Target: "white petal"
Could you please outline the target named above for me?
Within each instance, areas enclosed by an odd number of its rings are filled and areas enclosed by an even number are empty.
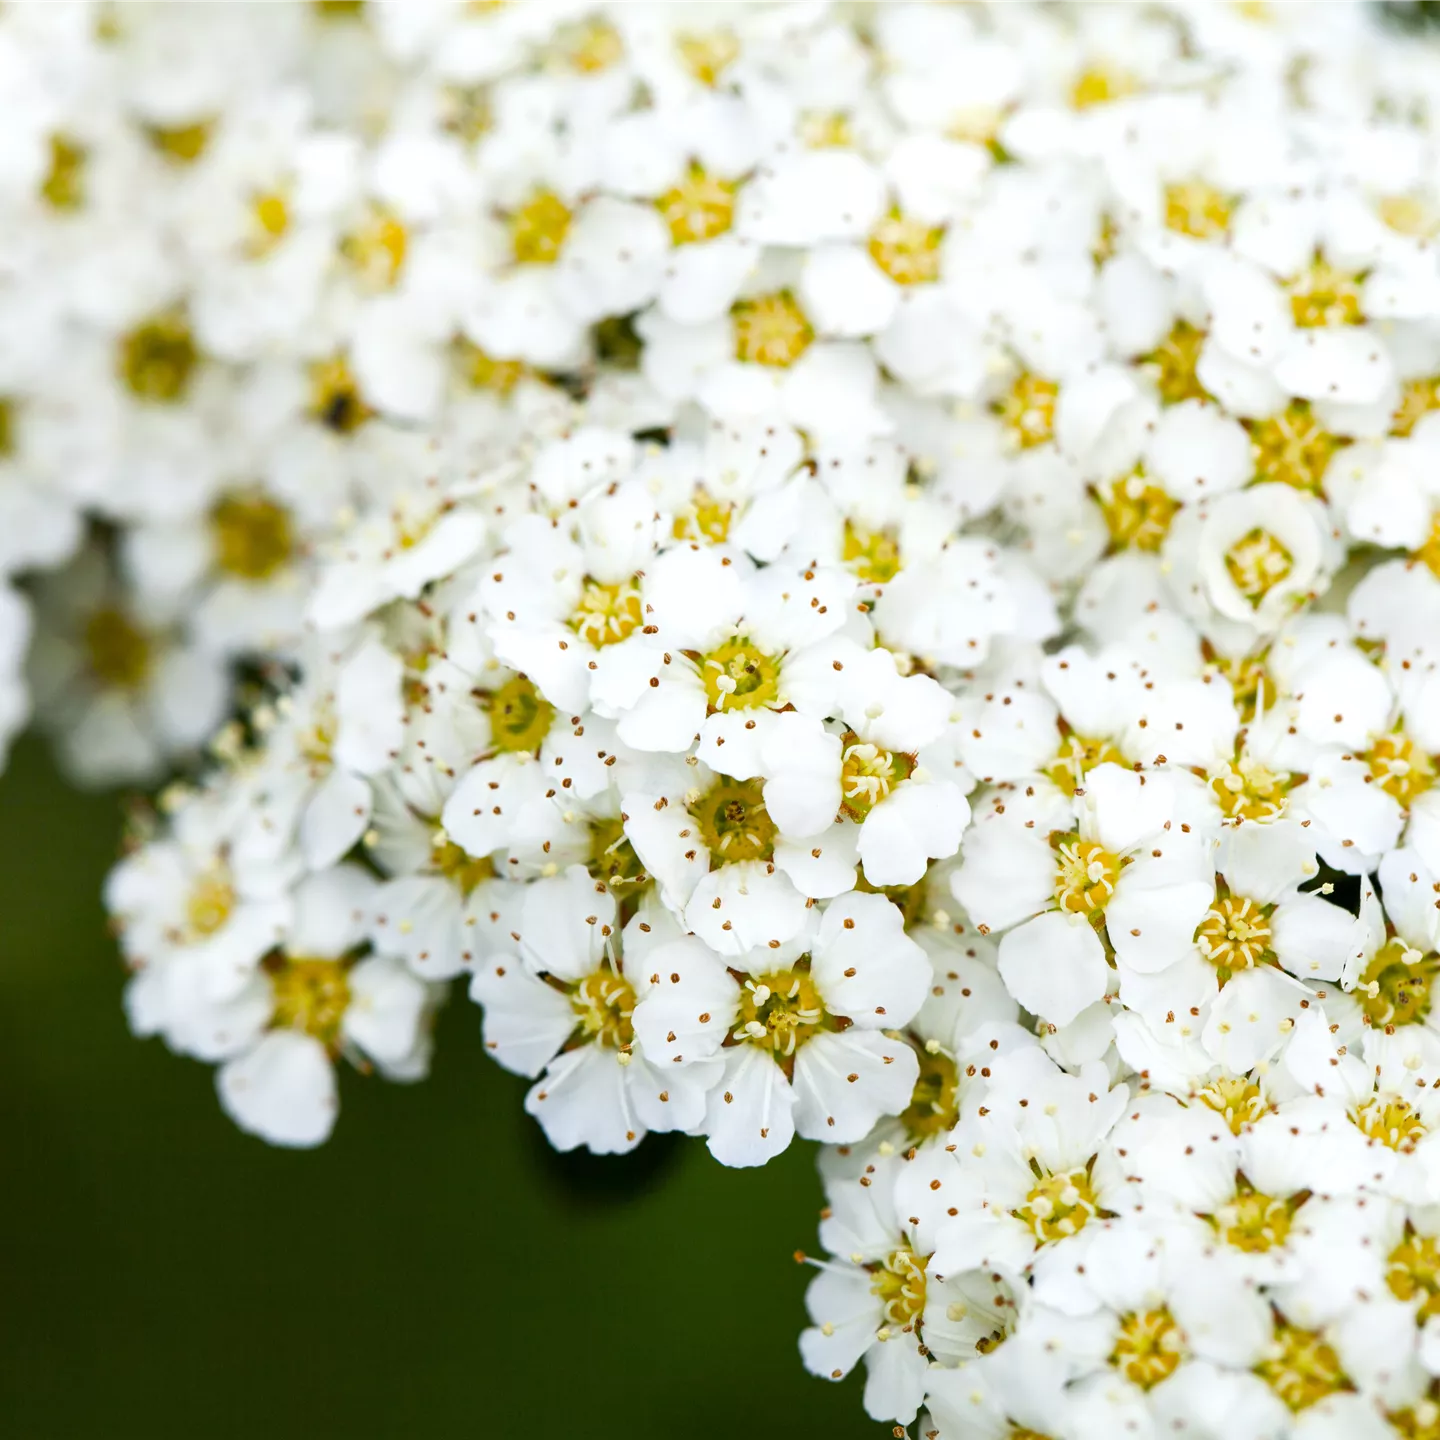
[[[701,1061],[716,1054],[726,1038],[739,1005],[740,988],[719,957],[692,935],[649,951],[643,963],[652,980],[633,1012],[633,1026],[644,1052],[655,1063],[669,1066]]]
[[[1054,910],[1034,918],[1004,936],[999,947],[999,970],[1008,990],[1021,1006],[1040,1017],[1062,1026],[1075,1019],[1086,1007],[1105,996],[1110,976],[1102,944],[1089,924]]]
[[[814,1037],[800,1047],[794,1060],[795,1128],[802,1137],[829,1143],[852,1143],[864,1138],[882,1115],[898,1115],[908,1106],[919,1074],[918,1061],[911,1046],[878,1033],[856,1028],[842,1034],[826,1033]]]
[[[323,1046],[310,1036],[279,1029],[266,1035],[253,1050],[221,1067],[215,1079],[222,1107],[240,1128],[276,1145],[303,1148],[314,1147],[329,1137],[339,1105],[333,1068]]]
[[[628,1153],[645,1134],[626,1093],[625,1067],[618,1062],[618,1051],[596,1044],[588,1044],[560,1055],[526,1095],[525,1110],[540,1122],[551,1144],[558,1150],[567,1151],[582,1145],[596,1154]]]
[[[759,1166],[787,1148],[794,1134],[794,1095],[788,1082],[768,1051],[746,1043],[727,1052],[724,1072],[708,1095],[706,1125],[709,1152],[722,1164],[734,1167]]]
[[[824,245],[810,250],[800,275],[800,295],[806,313],[816,328],[827,334],[848,338],[873,334],[885,328],[894,313],[897,302],[896,289],[861,248],[850,245]]]
[[[765,862],[752,861],[720,866],[699,880],[685,907],[685,923],[719,954],[732,957],[769,945],[771,941],[785,942],[800,932],[807,914],[806,901],[786,875]]]
[[[915,884],[925,872],[929,859],[947,858],[955,853],[971,814],[968,803],[956,784],[943,781],[926,784],[912,782],[903,784],[871,811],[860,827],[858,851],[868,882],[878,886]]]
[[[332,865],[344,856],[359,840],[369,822],[372,802],[370,787],[364,779],[345,770],[335,769],[313,792],[301,817],[299,837],[307,865],[316,869]]]

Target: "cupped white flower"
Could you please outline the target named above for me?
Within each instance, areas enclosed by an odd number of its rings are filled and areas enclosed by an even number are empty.
[[[882,1114],[899,1114],[910,1102],[919,1067],[912,1048],[884,1033],[905,1024],[920,1007],[931,971],[923,953],[904,933],[902,913],[883,896],[856,893],[832,901],[818,921],[790,941],[729,957],[739,980],[709,948],[693,937],[656,950],[653,957],[656,979],[635,1012],[636,1033],[652,1052],[682,1065],[719,1056],[725,1062],[722,1078],[710,1092],[706,1123],[710,1149],[723,1164],[758,1165],[787,1147],[793,1134],[836,1142],[861,1140]]]
[[[397,963],[375,956],[358,958],[373,880],[357,867],[343,866],[309,875],[294,890],[294,915],[280,946],[269,955],[261,973],[270,1004],[251,1038],[217,1071],[216,1084],[223,1108],[240,1127],[274,1144],[308,1148],[327,1139],[339,1108],[333,1062],[343,1055],[374,1064],[393,1079],[406,1080],[422,1076],[428,1064],[428,1017],[434,1000],[427,986]]]
[[[525,1104],[558,1150],[582,1145],[601,1154],[632,1150],[648,1130],[693,1129],[704,1115],[704,1094],[718,1067],[701,1063],[684,1070],[659,1064],[651,1048],[638,1041],[633,1022],[640,999],[650,992],[648,920],[633,921],[622,933],[614,894],[579,865],[528,886],[508,944],[474,974],[470,996],[485,1007],[484,1037],[487,1050],[506,1067],[537,1079]],[[636,953],[626,956],[628,941]]]
[[[1220,633],[1264,634],[1273,631],[1311,596],[1325,590],[1335,563],[1335,545],[1324,506],[1282,483],[1267,483],[1223,496],[1211,506],[1187,508],[1173,528],[1164,553],[1171,566],[1169,584],[1178,601],[1203,627],[1218,620]]]

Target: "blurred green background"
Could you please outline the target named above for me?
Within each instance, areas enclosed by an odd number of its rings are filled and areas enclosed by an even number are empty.
[[[477,1010],[458,994],[442,1016],[434,1076],[418,1088],[342,1075],[342,1115],[332,1142],[317,1153],[281,1153],[238,1133],[217,1109],[210,1069],[129,1036],[119,1003],[123,977],[97,895],[121,828],[116,799],[70,792],[33,739],[15,750],[0,786],[0,1435],[10,1440],[401,1436],[733,1439],[734,1435],[874,1440],[890,1431],[864,1419],[857,1376],[837,1387],[804,1374],[796,1350],[806,1273],[790,1259],[794,1248],[812,1248],[820,1194],[810,1148],[798,1145],[759,1173],[722,1170],[696,1141],[649,1140],[629,1159],[557,1158],[520,1108],[524,1085],[481,1055]]]

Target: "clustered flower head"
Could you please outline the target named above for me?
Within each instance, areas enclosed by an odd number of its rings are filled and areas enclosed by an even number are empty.
[[[134,1031],[215,1066],[221,1106],[240,1127],[278,1145],[317,1145],[335,1124],[342,1066],[410,1082],[426,1074],[435,1008],[463,981],[494,1060],[532,1081],[524,1104],[557,1148],[625,1153],[655,1130],[701,1137],[721,1165],[747,1167],[814,1140],[827,1199],[801,1356],[834,1380],[864,1361],[867,1413],[926,1439],[1438,1440],[1440,1410],[1440,52],[1357,6],[403,4],[15,7],[0,15],[7,120],[0,344],[0,577],[25,576],[29,602],[0,587],[0,736],[35,710],[78,780],[151,782],[200,751],[205,763],[168,789],[108,882]]]

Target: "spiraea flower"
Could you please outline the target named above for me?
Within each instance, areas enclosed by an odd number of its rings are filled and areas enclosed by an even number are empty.
[[[1365,7],[479,6],[195,7],[181,15],[6,6],[0,24],[7,130],[0,167],[0,746],[33,710],[80,781],[154,784],[187,767],[139,824],[108,885],[134,1030],[217,1069],[222,1106],[244,1129],[280,1145],[319,1144],[335,1122],[339,1065],[418,1080],[444,989],[464,976],[488,1053],[532,1083],[524,1105],[554,1147],[620,1154],[664,1130],[704,1139],[719,1164],[752,1166],[813,1140],[827,1201],[801,1359],[831,1380],[864,1363],[866,1413],[928,1440],[1096,1440],[1117,1434],[1434,1440],[1440,1415],[1440,1008],[1440,486],[1440,218],[1431,41],[1388,33]]]
[[[920,1006],[930,969],[921,950],[904,935],[902,913],[881,895],[852,894],[830,903],[820,918],[785,943],[771,942],[730,957],[729,966],[698,938],[684,938],[655,951],[651,989],[635,1012],[638,1031],[648,1050],[679,1067],[720,1057],[724,1066],[710,1090],[704,1127],[712,1154],[728,1165],[759,1164],[786,1148],[794,1135],[837,1142],[864,1137],[881,1114],[896,1114],[908,1104],[919,1070],[913,1049],[885,1033],[905,1024]]]
[[[639,1007],[662,981],[652,971],[664,953],[664,921],[636,918],[620,931],[615,897],[579,866],[529,887],[512,932],[471,983],[471,996],[486,1007],[485,1044],[506,1067],[540,1078],[527,1095],[526,1105],[559,1150],[582,1144],[603,1154],[632,1150],[648,1130],[697,1130],[704,1120],[707,1091],[716,1080],[719,1066],[699,1055],[691,1068],[663,1063],[668,1057],[636,1030]]]

